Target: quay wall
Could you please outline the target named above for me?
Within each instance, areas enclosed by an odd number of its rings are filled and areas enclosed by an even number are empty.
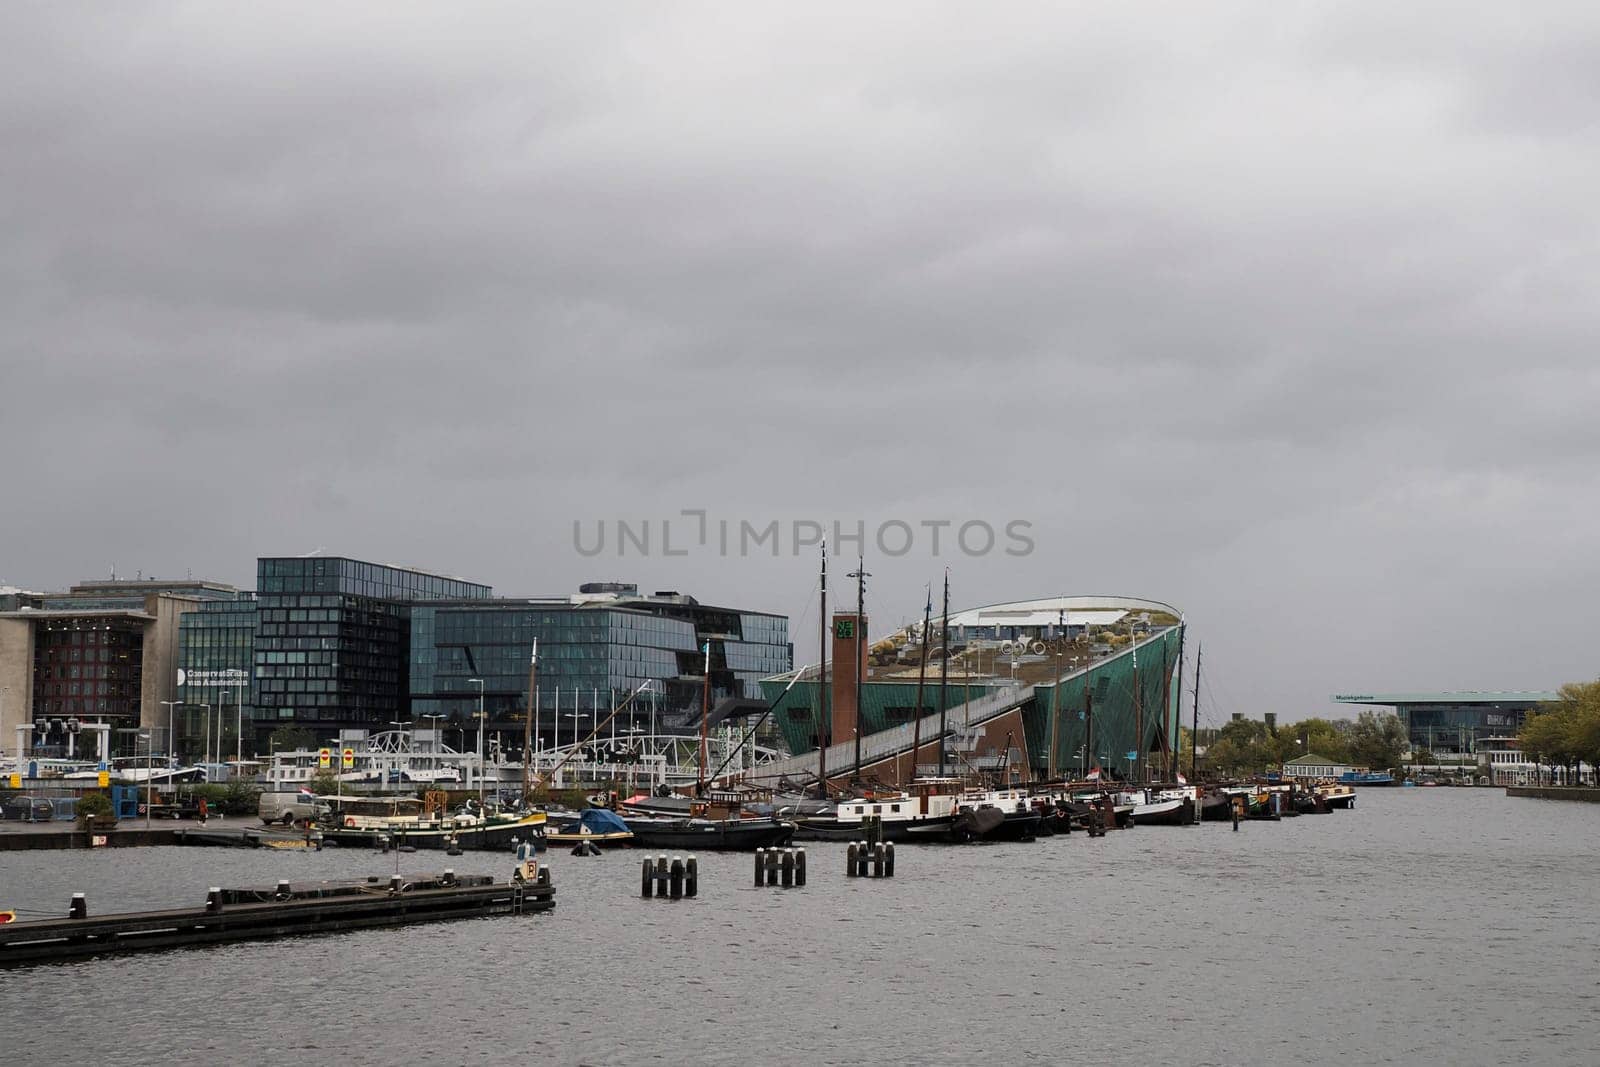
[[[1527,797],[1544,799],[1577,801],[1600,803],[1600,788],[1590,787],[1516,786],[1506,786],[1506,795],[1510,797]]]

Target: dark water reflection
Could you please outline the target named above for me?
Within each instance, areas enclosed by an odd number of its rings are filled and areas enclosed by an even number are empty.
[[[702,856],[702,899],[675,903],[638,900],[636,852],[583,860],[555,853],[559,905],[553,914],[190,950],[0,973],[0,1055],[8,1064],[257,1062],[358,1063],[965,1064],[989,1060],[1030,1063],[1600,1063],[1600,915],[1594,904],[1600,806],[1506,799],[1497,790],[1366,790],[1357,810],[1270,824],[1144,830],[1016,845],[904,848],[894,881],[845,880],[837,846],[812,847],[812,885],[800,891],[749,888],[749,856]],[[61,910],[73,890],[87,891],[93,911],[201,900],[206,886],[391,872],[394,860],[366,853],[278,854],[189,849],[0,854],[0,905]],[[483,858],[405,855],[406,869],[489,869]]]

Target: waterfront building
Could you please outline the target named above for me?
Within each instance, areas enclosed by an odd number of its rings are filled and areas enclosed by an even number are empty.
[[[1284,763],[1282,772],[1285,777],[1302,778],[1336,778],[1355,769],[1350,765],[1342,764],[1315,753],[1309,753]]]
[[[951,612],[947,641],[935,619],[930,632],[927,676],[918,705],[917,678],[923,640],[921,622],[881,639],[867,638],[867,620],[847,611],[834,614],[828,697],[828,778],[841,784],[859,773],[854,764],[857,731],[862,749],[861,777],[902,784],[917,775],[980,771],[1021,780],[1081,775],[1098,766],[1106,778],[1155,779],[1174,769],[1184,626],[1179,610],[1165,603],[1140,598],[1057,596]],[[776,773],[814,774],[825,718],[815,668],[790,688],[788,677],[770,677],[761,682],[794,760],[775,768]],[[948,652],[949,665],[941,688],[941,660]]]
[[[252,695],[258,721],[306,727],[325,737],[343,729],[377,729],[406,714],[409,703],[407,666],[410,646],[410,614],[414,605],[437,601],[489,600],[493,592],[490,586],[416,569],[338,557],[263,557],[258,560]]]
[[[239,591],[224,583],[190,580],[87,580],[62,593],[9,593],[0,623],[0,744],[45,757],[115,755],[169,752],[172,744],[163,702],[179,701],[176,672],[181,617],[211,602],[233,599]]]
[[[1412,750],[1459,756],[1474,754],[1480,741],[1490,737],[1518,733],[1528,711],[1543,703],[1558,699],[1558,693],[1545,691],[1464,691],[1460,692],[1422,692],[1379,694],[1360,693],[1335,695],[1332,699],[1341,704],[1390,707],[1406,727]]]
[[[212,758],[222,762],[243,752],[256,752],[257,706],[254,667],[258,620],[258,602],[253,592],[240,592],[230,598],[210,601],[183,615],[179,624],[178,696],[181,701],[171,719],[175,736],[175,752],[183,763],[196,763],[206,759],[208,748]]]
[[[573,595],[413,606],[410,667],[411,711],[419,720],[437,716],[463,746],[469,744],[481,696],[489,731],[504,740],[504,750],[519,749],[528,714],[529,663],[536,638],[540,647],[535,714],[536,748],[570,743],[582,737],[645,682],[652,684],[614,723],[614,731],[681,729],[698,722],[705,671],[705,645],[710,645],[712,703],[761,700],[760,678],[790,669],[792,657],[785,616],[709,605],[672,590],[641,596],[634,584],[609,582],[585,584]]]

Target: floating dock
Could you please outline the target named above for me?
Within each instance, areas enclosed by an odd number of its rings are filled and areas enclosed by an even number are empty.
[[[547,867],[540,867],[534,879],[496,883],[489,875],[396,875],[386,882],[376,879],[296,885],[286,881],[270,887],[210,890],[204,907],[89,916],[85,897],[75,894],[67,918],[0,924],[0,967],[107,954],[488,916],[542,912],[554,907],[554,891]]]

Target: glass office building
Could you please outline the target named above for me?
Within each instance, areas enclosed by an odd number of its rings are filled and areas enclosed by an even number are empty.
[[[179,755],[186,760],[200,760],[207,738],[220,734],[219,753],[229,758],[241,747],[235,743],[242,733],[243,751],[256,752],[256,713],[254,661],[258,624],[258,603],[253,593],[240,592],[233,599],[208,602],[182,616],[179,626],[181,684],[179,690],[183,705],[172,721]]]
[[[704,606],[676,593],[649,597],[626,595],[607,600],[497,600],[487,604],[418,605],[412,609],[411,678],[412,712],[417,716],[440,715],[451,728],[471,727],[479,702],[479,678],[489,728],[519,738],[527,718],[529,665],[534,639],[538,638],[537,727],[543,744],[550,745],[586,730],[645,682],[657,683],[615,723],[619,732],[632,727],[680,728],[697,719],[701,707],[705,661],[704,644],[710,642],[712,704],[727,698],[762,699],[758,679],[790,669],[792,658],[785,617]]]
[[[489,586],[421,571],[338,557],[272,557],[258,559],[258,622],[254,650],[255,697],[258,720],[295,723],[326,734],[342,727],[381,729],[404,714],[408,704],[409,614],[411,604],[439,600],[488,599],[493,592]]]

